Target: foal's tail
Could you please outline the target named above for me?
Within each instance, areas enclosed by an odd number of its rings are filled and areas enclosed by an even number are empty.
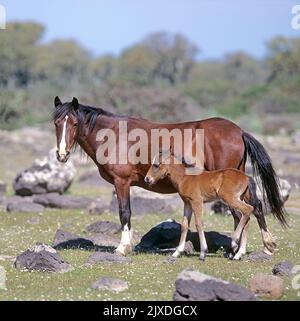
[[[253,136],[249,134],[244,132],[242,135],[245,146],[246,152],[249,155],[253,170],[253,174],[255,178],[262,188],[263,197],[263,201],[268,204],[273,214],[279,221],[283,227],[289,227],[286,219],[286,213],[283,206],[283,202],[280,195],[279,179],[274,169],[270,158],[268,154],[262,144],[256,140]],[[259,177],[260,178],[260,182],[256,179]]]

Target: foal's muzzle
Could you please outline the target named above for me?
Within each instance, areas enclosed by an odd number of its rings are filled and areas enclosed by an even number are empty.
[[[152,180],[154,179],[152,179],[147,176],[146,176],[144,180],[148,185],[152,185],[154,181]]]
[[[58,150],[56,152],[57,159],[59,162],[66,163],[70,156],[70,152],[68,151],[67,150],[65,154],[60,154]]]

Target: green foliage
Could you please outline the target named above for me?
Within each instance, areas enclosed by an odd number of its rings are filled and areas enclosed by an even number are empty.
[[[31,80],[32,74],[32,69],[35,63],[38,47],[37,45],[44,31],[44,27],[35,23],[10,23],[5,31],[0,32],[0,84],[12,87],[26,85]]]

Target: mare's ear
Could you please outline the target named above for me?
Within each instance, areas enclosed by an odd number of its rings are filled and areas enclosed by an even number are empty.
[[[75,97],[73,97],[72,104],[74,110],[77,111],[78,107],[79,107],[79,103],[77,98]]]
[[[57,107],[62,104],[60,99],[57,95],[54,100],[54,106]]]

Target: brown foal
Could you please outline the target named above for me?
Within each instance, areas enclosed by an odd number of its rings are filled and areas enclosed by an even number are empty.
[[[232,250],[235,255],[232,259],[239,260],[246,251],[246,231],[248,227],[251,213],[253,212],[253,207],[249,204],[250,200],[249,183],[250,177],[246,175],[241,171],[236,169],[230,169],[210,171],[204,171],[198,175],[186,175],[186,166],[183,164],[174,163],[174,155],[168,155],[164,152],[156,156],[145,178],[146,183],[152,185],[164,178],[168,177],[170,181],[185,203],[190,205],[195,216],[195,223],[200,239],[200,260],[205,260],[205,256],[207,251],[207,245],[204,232],[202,218],[203,202],[208,202],[220,199],[229,205],[229,207],[239,211],[243,215],[238,225],[232,235]],[[179,257],[184,250],[186,238],[190,222],[191,216],[184,215],[181,227],[181,236],[179,245],[173,255],[173,257]],[[241,239],[240,247],[237,245]]]

